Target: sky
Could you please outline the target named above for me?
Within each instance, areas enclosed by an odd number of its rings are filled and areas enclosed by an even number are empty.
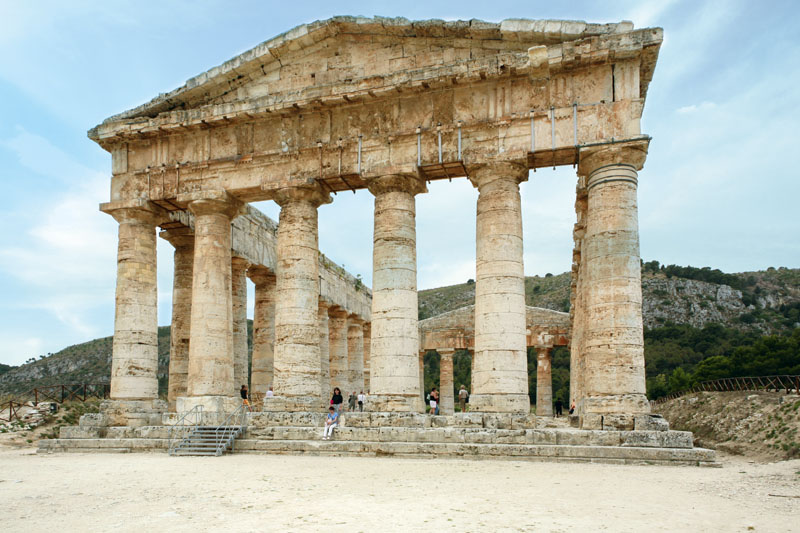
[[[648,159],[639,177],[639,215],[642,258],[669,264],[708,266],[732,273],[773,267],[800,267],[800,172],[796,163],[798,102],[800,97],[800,2],[671,0],[593,1],[328,2],[239,2],[231,0],[0,1],[0,363],[16,365],[70,345],[113,334],[117,223],[97,207],[109,197],[111,156],[85,137],[87,130],[108,117],[182,85],[185,80],[298,25],[338,15],[401,16],[411,19],[478,19],[497,22],[506,18],[561,19],[609,22],[632,20],[636,28],[660,26],[665,37],[643,115],[642,131],[652,136]],[[430,184],[428,193],[417,197],[418,283],[420,289],[462,283],[475,276],[475,213],[477,192],[465,179]],[[522,186],[525,275],[565,272],[570,269],[575,175],[573,168],[533,172]],[[373,198],[366,190],[342,195],[319,210],[320,251],[371,284]],[[158,239],[159,325],[171,322],[172,246]],[[255,205],[276,220],[280,209],[270,201]],[[248,305],[252,316],[252,285]]]

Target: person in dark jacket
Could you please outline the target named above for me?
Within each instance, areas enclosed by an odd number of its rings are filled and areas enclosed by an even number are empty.
[[[333,406],[336,413],[339,413],[343,402],[343,398],[340,389],[336,387],[333,392],[333,394],[329,405]]]
[[[248,410],[252,412],[252,408],[249,401],[249,393],[247,385],[243,384],[240,390],[240,394],[242,399],[243,405],[247,407],[249,409]]]

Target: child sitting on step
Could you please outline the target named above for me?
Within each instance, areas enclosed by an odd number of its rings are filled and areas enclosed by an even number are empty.
[[[338,424],[338,420],[339,414],[332,405],[329,409],[329,412],[326,419],[323,434],[323,440],[329,440],[332,435],[334,429]]]

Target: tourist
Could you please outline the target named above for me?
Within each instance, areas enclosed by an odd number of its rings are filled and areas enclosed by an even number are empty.
[[[569,413],[570,415],[574,414],[575,408],[576,408],[575,401],[573,398],[571,405],[570,406]]]
[[[340,412],[343,401],[343,397],[339,388],[335,386],[333,393],[330,403],[333,408],[338,413]]]
[[[350,395],[348,399],[348,408],[350,412],[355,411],[355,408],[357,400],[357,396],[354,390]]]
[[[460,409],[461,412],[464,413],[466,412],[466,401],[468,397],[468,392],[463,384],[462,384],[458,393]]]
[[[561,399],[557,399],[555,403],[555,408],[554,417],[558,417],[562,416],[563,412],[562,411],[563,403]]]
[[[323,440],[329,440],[333,433],[334,428],[338,425],[338,421],[339,413],[331,406],[327,415],[323,432]]]
[[[274,397],[274,392],[272,387],[269,387],[268,391],[266,393],[266,397],[270,398]]]
[[[252,412],[252,409],[249,400],[249,396],[248,389],[247,385],[243,384],[240,390],[240,394],[242,399],[243,405],[247,407],[250,412]]]
[[[434,387],[429,394],[430,412],[431,415],[435,415],[438,414],[438,396],[437,389]]]
[[[363,389],[357,397],[359,410],[358,411],[363,412],[364,403],[366,402],[366,394],[365,396]]]

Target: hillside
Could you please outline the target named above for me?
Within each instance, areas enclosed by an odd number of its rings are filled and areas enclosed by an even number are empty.
[[[695,445],[719,450],[736,455],[743,455],[753,459],[768,460],[800,458],[800,396],[771,392],[699,392],[656,405],[655,411],[663,415],[670,423],[671,429],[692,431],[695,438]]]
[[[735,366],[735,351],[739,360],[747,360],[750,349],[769,350],[777,344],[759,340],[765,335],[776,335],[779,350],[777,368],[800,366],[800,354],[788,335],[800,327],[800,269],[772,268],[765,271],[728,274],[713,269],[660,265],[656,260],[643,264],[642,277],[648,393],[653,399],[687,386],[699,370],[704,379],[727,376],[718,373],[754,371],[753,367]],[[107,382],[110,374],[111,336],[72,346],[17,367],[0,366],[0,395],[25,391],[33,387],[61,383]],[[526,303],[530,305],[564,311],[569,311],[570,274],[527,277],[525,281]],[[419,315],[421,319],[474,303],[474,280],[467,283],[421,291],[419,295]],[[553,371],[553,397],[568,395],[569,355],[565,349],[554,354]],[[159,332],[159,378],[161,391],[165,393],[169,354],[169,327],[160,327]],[[433,355],[426,358],[426,389],[438,383],[438,358]],[[456,380],[469,383],[469,360],[462,354],[457,357]],[[531,377],[531,394],[535,399],[535,370]]]

